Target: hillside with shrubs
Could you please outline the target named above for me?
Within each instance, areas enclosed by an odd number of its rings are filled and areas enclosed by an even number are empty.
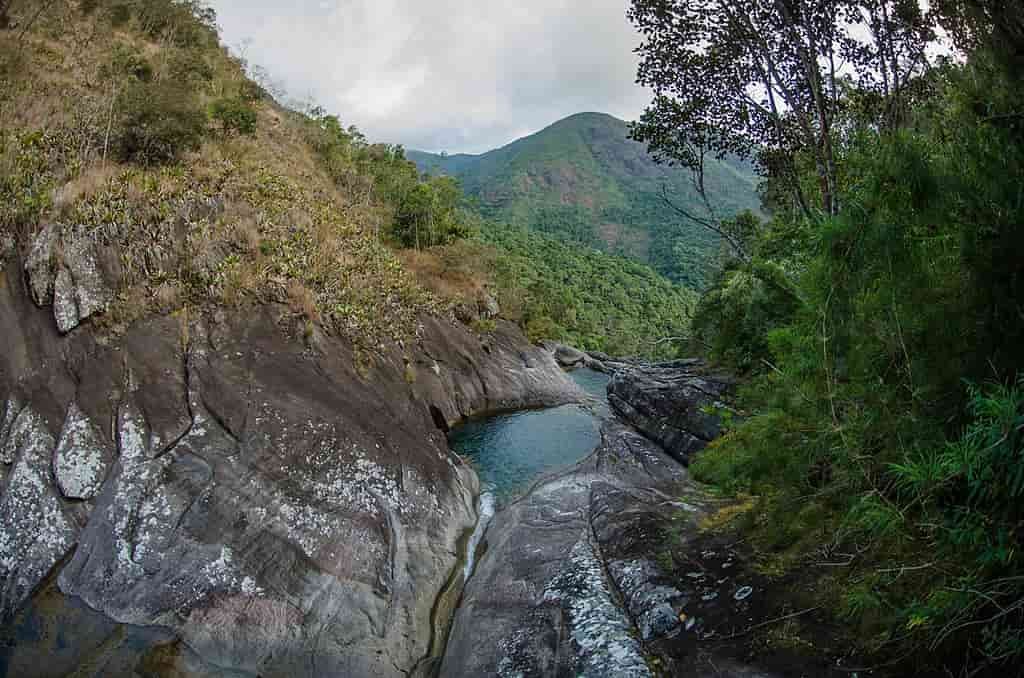
[[[10,7],[9,29],[0,31],[0,226],[5,250],[17,247],[23,254],[44,224],[58,223],[67,236],[86,235],[101,244],[104,271],[121,282],[114,301],[97,320],[115,331],[150,313],[177,313],[206,303],[233,306],[265,302],[285,303],[309,333],[318,324],[368,349],[410,335],[421,312],[456,315],[455,309],[476,307],[485,296],[515,297],[509,277],[495,277],[489,262],[514,256],[478,239],[479,221],[466,207],[461,188],[452,178],[422,176],[400,146],[370,142],[355,128],[317,106],[298,111],[281,106],[247,75],[247,65],[220,44],[215,14],[201,2],[170,0],[58,0],[48,3]],[[635,314],[613,310],[619,333],[633,342],[648,329]],[[612,281],[631,296],[662,284],[652,276],[620,276]],[[688,307],[672,293],[661,297],[671,308],[658,332],[669,336]],[[549,313],[509,313],[526,326],[547,327]],[[605,302],[591,294],[589,313],[603,313]],[[416,260],[434,262],[411,271],[408,265]],[[570,337],[557,326],[548,338]],[[449,252],[455,242],[473,243]]]

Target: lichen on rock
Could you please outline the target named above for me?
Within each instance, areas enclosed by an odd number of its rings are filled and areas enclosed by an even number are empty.
[[[33,299],[38,306],[53,305],[54,317],[61,334],[69,332],[90,316],[105,309],[113,297],[113,292],[104,280],[96,256],[94,239],[72,228],[66,229],[60,225],[48,224],[36,237],[32,244],[25,266]]]
[[[67,554],[75,540],[77,529],[65,513],[60,500],[50,482],[50,460],[56,443],[41,417],[29,408],[23,408],[1,442],[5,455],[17,459],[0,502],[0,580],[3,584],[0,594],[0,621],[8,619],[32,593],[49,573],[53,566]]]
[[[72,402],[69,406],[54,457],[54,475],[61,493],[66,497],[72,499],[90,499],[96,496],[106,476],[114,458],[113,452],[102,440],[100,435],[76,402]]]

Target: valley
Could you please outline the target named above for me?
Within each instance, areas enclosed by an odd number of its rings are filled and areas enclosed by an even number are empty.
[[[481,212],[488,220],[527,228],[648,264],[671,280],[699,292],[706,286],[719,254],[720,241],[714,233],[680,215],[664,203],[661,191],[682,208],[703,218],[707,214],[687,172],[656,163],[641,143],[630,140],[628,123],[602,113],[581,113],[557,122],[535,134],[481,155],[439,155],[410,150],[406,154],[424,172],[457,178],[466,193],[477,201]],[[720,217],[730,217],[743,210],[759,211],[758,178],[751,164],[731,158],[710,161],[705,179],[715,211]]]

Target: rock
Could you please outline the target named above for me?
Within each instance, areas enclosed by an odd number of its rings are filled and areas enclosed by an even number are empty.
[[[105,309],[114,294],[103,279],[92,239],[83,234],[75,234],[74,229],[69,229],[62,238],[63,227],[51,223],[41,231],[33,242],[25,267],[35,303],[40,306],[52,304],[54,308],[54,316],[60,333],[69,332],[90,316]]]
[[[77,237],[65,242],[63,257],[64,264],[58,271],[54,286],[54,314],[60,332],[65,333],[69,332],[90,316],[105,309],[113,295],[101,275],[97,257],[91,240],[85,237]]]
[[[5,399],[0,442],[0,609],[5,616],[19,608],[46,577],[53,576],[67,600],[79,600],[110,622],[161,630],[167,666],[189,667],[187,675],[398,676],[409,672],[430,650],[432,607],[456,565],[460,540],[476,521],[477,476],[447,448],[444,428],[469,415],[495,409],[553,405],[579,399],[582,394],[546,351],[530,345],[513,325],[499,321],[484,346],[473,332],[439,318],[425,317],[415,343],[382,351],[364,376],[356,370],[352,345],[325,334],[321,350],[311,351],[278,327],[279,308],[262,307],[220,314],[219,321],[196,314],[185,332],[178,318],[154,317],[133,324],[123,336],[98,338],[92,325],[62,336],[50,316],[34,306],[34,291],[17,283],[0,286],[0,403]],[[64,664],[86,661],[71,629],[61,650]],[[406,382],[404,356],[420,368],[414,385]],[[44,288],[45,266],[28,278]],[[84,276],[70,265],[66,270],[76,287]],[[18,656],[32,655],[25,640]]]
[[[569,346],[561,344],[556,344],[554,348],[554,357],[561,367],[570,369],[578,367],[585,366],[589,356],[585,353],[579,350]]]
[[[679,615],[685,604],[683,593],[673,586],[655,583],[665,577],[652,562],[644,559],[616,560],[609,563],[608,570],[615,581],[620,592],[633,619],[637,620],[642,640],[647,641],[667,635],[678,627],[681,622]]]
[[[15,247],[15,240],[11,235],[5,232],[0,232],[0,274],[4,271],[7,265],[8,261],[13,255]]]
[[[63,497],[85,500],[96,496],[114,460],[113,450],[109,449],[94,426],[76,403],[72,402],[69,407],[54,457],[54,475]]]
[[[50,481],[50,462],[55,443],[42,418],[28,406],[19,411],[0,443],[3,461],[12,460],[14,465],[7,479],[0,502],[0,623],[6,622],[37,588],[57,562],[64,558],[73,545],[77,529],[66,513]]]
[[[616,413],[683,463],[688,463],[690,456],[702,449],[721,433],[721,422],[716,414],[707,412],[709,408],[727,408],[724,402],[734,387],[736,381],[726,375],[712,373],[700,360],[681,360],[662,364],[625,366],[614,373],[608,388],[609,402]]]
[[[558,364],[565,369],[570,370],[581,368],[586,368],[609,374],[613,371],[601,361],[595,358],[593,354],[588,353],[567,345],[552,343],[547,346],[548,350],[552,351]]]
[[[617,605],[628,568],[608,569],[608,544],[604,539],[616,532],[605,513],[608,498],[623,490],[632,496],[633,516],[664,501],[664,493],[680,490],[686,474],[681,467],[643,438],[611,422],[602,430],[604,441],[595,454],[577,466],[539,482],[530,493],[494,517],[486,537],[488,548],[463,592],[463,602],[455,617],[441,676],[518,675],[653,676],[644,658],[644,649],[635,636],[630,613]],[[647,618],[649,637],[667,630],[657,610]],[[651,590],[635,576],[632,591]]]
[[[56,273],[54,263],[56,245],[60,236],[60,227],[54,224],[45,225],[33,241],[25,262],[25,270],[29,280],[32,297],[35,303],[40,306],[45,306],[52,302]]]
[[[478,305],[480,316],[486,319],[490,319],[497,318],[500,314],[501,310],[497,301],[490,293],[484,292],[479,300]]]

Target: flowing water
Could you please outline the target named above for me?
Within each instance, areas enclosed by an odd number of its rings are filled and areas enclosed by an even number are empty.
[[[610,415],[606,397],[607,376],[591,370],[577,370],[570,375],[588,395],[585,403],[540,410],[515,412],[470,421],[454,430],[449,438],[452,448],[472,461],[481,479],[480,520],[466,542],[464,562],[440,596],[431,617],[437,635],[431,641],[431,653],[412,674],[416,676],[435,676],[461,586],[471,575],[482,538],[493,515],[545,473],[570,466],[589,455],[600,442],[600,421]],[[118,624],[93,611],[76,599],[63,596],[51,580],[0,634],[0,675],[67,675],[84,676],[129,675],[134,666],[160,663],[161,653],[175,647],[174,635],[165,630]]]
[[[601,420],[610,416],[606,393],[609,377],[593,370],[581,369],[570,374],[587,395],[586,402],[547,409],[513,412],[469,421],[452,431],[449,439],[451,448],[474,464],[481,481],[481,495],[479,501],[479,520],[468,542],[462,578],[468,579],[473,570],[479,545],[495,512],[518,496],[543,474],[573,465],[593,452],[599,443]]]

